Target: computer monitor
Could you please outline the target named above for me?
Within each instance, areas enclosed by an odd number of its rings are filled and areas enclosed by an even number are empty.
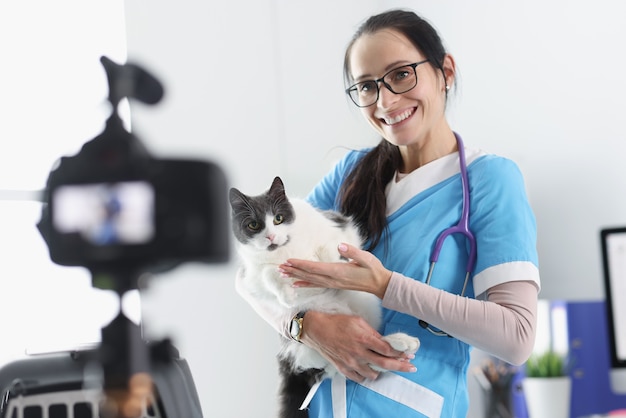
[[[611,359],[610,377],[611,387],[614,392],[620,394],[626,394],[626,226],[615,228],[606,228],[601,230],[601,242],[603,263],[605,297],[606,297],[607,318],[609,342]]]

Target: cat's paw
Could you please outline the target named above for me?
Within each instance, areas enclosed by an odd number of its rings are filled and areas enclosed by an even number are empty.
[[[387,335],[382,338],[389,343],[395,350],[403,352],[407,354],[413,354],[419,350],[420,344],[420,340],[417,338],[404,333],[395,333]]]

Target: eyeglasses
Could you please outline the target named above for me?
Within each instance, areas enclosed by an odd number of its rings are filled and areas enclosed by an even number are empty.
[[[380,90],[379,83],[382,83],[390,91],[395,94],[401,94],[409,91],[417,85],[416,67],[421,64],[428,62],[428,60],[424,60],[419,62],[398,67],[391,70],[380,78],[375,80],[368,80],[357,83],[347,88],[345,91],[357,107],[367,107],[373,105],[378,101]]]

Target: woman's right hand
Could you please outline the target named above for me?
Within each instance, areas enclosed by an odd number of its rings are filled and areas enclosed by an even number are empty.
[[[368,379],[375,380],[379,373],[368,365],[375,365],[383,369],[405,372],[415,372],[414,366],[407,360],[413,357],[393,349],[387,342],[382,339],[380,334],[374,329],[361,317],[341,314],[332,314],[314,311],[309,311],[304,315],[303,326],[302,342],[315,349],[349,379],[358,382]]]

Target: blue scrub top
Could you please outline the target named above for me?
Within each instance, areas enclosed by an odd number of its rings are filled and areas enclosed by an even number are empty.
[[[483,155],[467,165],[470,188],[470,228],[477,239],[477,258],[473,276],[466,291],[466,297],[474,297],[474,279],[490,267],[509,262],[529,262],[537,266],[535,219],[527,199],[522,175],[515,163],[507,159],[493,155]],[[425,281],[434,244],[441,231],[458,223],[462,209],[462,186],[459,172],[434,184],[412,197],[396,211],[388,216],[388,231],[373,252],[388,269],[421,281]],[[413,362],[417,369],[417,373],[397,374],[443,397],[442,417],[466,417],[469,403],[467,389],[467,370],[470,358],[470,346],[454,338],[435,336],[421,327],[415,317],[384,308],[383,336],[394,332],[404,332],[419,338],[422,343]],[[352,381],[346,381],[347,416],[355,418],[421,417],[428,416],[396,400],[390,399]],[[468,255],[467,241],[463,235],[454,234],[445,240],[430,285],[459,295],[463,285]],[[317,208],[338,210],[337,197],[342,181],[368,150],[349,152],[306,198]],[[329,380],[320,386],[310,405],[309,418],[332,417],[331,385]]]

